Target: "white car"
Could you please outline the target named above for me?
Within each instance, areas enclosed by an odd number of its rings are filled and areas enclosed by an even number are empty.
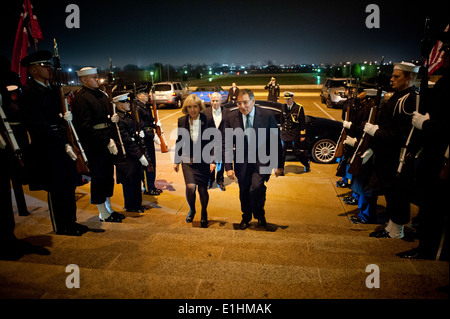
[[[321,102],[327,105],[328,108],[332,108],[337,106],[342,107],[343,103],[347,100],[347,97],[345,91],[346,86],[350,83],[350,78],[328,78],[323,85],[322,90],[320,95],[321,97]]]
[[[154,102],[158,105],[172,105],[178,107],[176,108],[181,108],[183,102],[185,98],[189,93],[189,90],[185,83],[179,82],[161,82],[153,85],[152,91],[152,97]]]

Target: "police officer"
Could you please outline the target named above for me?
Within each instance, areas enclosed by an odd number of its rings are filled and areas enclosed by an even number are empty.
[[[137,125],[135,117],[132,115],[127,93],[114,97],[113,102],[116,106],[119,117],[119,127],[123,143],[126,153],[126,157],[117,164],[117,183],[123,184],[123,193],[126,212],[144,212],[146,208],[142,206],[142,193],[141,186],[142,166],[148,167],[150,163],[138,146],[137,140],[144,137],[144,131],[137,132]]]
[[[48,194],[48,202],[50,214],[54,231],[58,234],[80,236],[89,229],[85,226],[76,223],[76,209],[75,190],[79,176],[76,170],[76,156],[68,140],[65,120],[59,115],[62,111],[62,106],[58,91],[49,82],[52,74],[51,63],[52,53],[48,51],[36,51],[21,60],[21,65],[27,67],[32,79],[28,81],[23,92],[23,110],[24,122],[30,136],[31,142],[29,150],[29,184],[30,190],[46,190]]]
[[[287,147],[293,150],[294,154],[304,167],[304,172],[310,172],[310,162],[309,155],[304,146],[303,148],[306,138],[306,124],[304,110],[302,105],[298,104],[294,101],[294,93],[285,91],[284,96],[286,103],[283,105],[281,121],[281,138],[283,146],[283,169],[284,167]]]
[[[371,141],[371,147],[365,155],[369,157],[374,153],[374,172],[380,192],[385,195],[386,203],[386,211],[389,218],[389,223],[385,229],[371,233],[370,236],[380,238],[404,238],[404,225],[410,221],[410,201],[408,197],[412,183],[412,176],[407,171],[397,180],[397,172],[401,150],[405,145],[412,126],[411,122],[413,113],[416,109],[416,89],[413,83],[417,77],[419,67],[411,63],[404,62],[395,64],[391,80],[392,88],[396,91],[386,103],[381,110],[378,124],[366,123],[363,131],[372,136]],[[414,130],[408,150],[412,154],[411,159],[415,156],[420,147],[419,131]]]
[[[155,123],[155,120],[148,102],[149,98],[148,92],[144,91],[137,92],[137,99],[136,104],[139,116],[139,128],[143,131],[146,150],[149,157],[148,159],[153,166],[153,171],[144,170],[143,176],[144,194],[156,196],[163,192],[162,191],[155,186],[156,170],[156,166],[155,143],[159,145],[161,144],[159,137],[154,132],[158,123]]]
[[[278,101],[280,94],[280,88],[274,77],[272,77],[270,82],[265,86],[265,89],[268,90],[268,101],[273,102],[278,102]]]
[[[99,220],[103,222],[121,222],[125,215],[116,212],[112,209],[110,199],[114,191],[114,155],[118,155],[118,149],[114,140],[115,136],[112,122],[116,123],[120,120],[117,114],[110,116],[110,110],[111,106],[107,94],[99,89],[98,77],[96,68],[86,67],[76,72],[82,84],[82,88],[76,93],[72,101],[71,106],[73,117],[73,122],[88,159],[91,178],[90,193],[91,191],[91,203],[97,205],[99,212]]]

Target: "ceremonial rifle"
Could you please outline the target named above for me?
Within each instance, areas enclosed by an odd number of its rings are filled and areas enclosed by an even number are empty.
[[[146,170],[149,172],[154,172],[153,162],[152,164],[148,155],[148,152],[146,147],[144,138],[140,135],[141,130],[140,127],[140,121],[138,107],[136,101],[137,98],[136,85],[137,84],[133,83],[133,98],[131,99],[132,103],[132,112],[134,116],[136,124],[136,137],[138,146],[141,152],[147,160],[147,162],[150,164],[146,166]]]
[[[161,126],[156,125],[156,131],[158,138],[159,136],[160,142],[161,152],[163,153],[167,153],[168,151],[168,147],[165,138],[164,133]],[[154,119],[156,124],[158,123],[159,119],[159,117],[156,103],[155,102],[152,93],[152,102]],[[153,87],[152,90],[154,89]]]
[[[362,160],[361,156],[369,149],[370,141],[370,135],[364,132],[350,162],[348,171],[350,174],[357,175],[362,165]],[[385,58],[383,56],[379,65],[379,71],[377,77],[377,94],[372,107],[370,111],[368,120],[367,122],[371,124],[375,124],[377,118],[377,114],[381,103],[382,88],[381,77],[381,67]]]
[[[73,150],[77,157],[76,161],[77,163],[77,169],[78,173],[83,174],[89,174],[88,160],[80,141],[75,128],[72,121],[67,121],[68,124],[67,129],[67,133],[69,141]],[[56,39],[54,39],[54,57],[53,55],[54,66],[57,72],[57,79],[56,84],[59,90],[60,100],[62,106],[62,110],[63,114],[69,111],[69,107],[67,99],[64,93],[61,81],[61,69],[60,58],[57,45]]]
[[[421,83],[419,89],[419,94],[416,95],[416,111],[423,110],[426,99],[425,97],[427,93],[428,89],[428,80],[429,78],[428,73],[429,57],[429,53],[431,49],[430,28],[430,19],[427,17],[425,20],[424,34],[421,45],[421,65],[419,71],[421,78]],[[406,142],[401,150],[399,163],[397,171],[397,177],[401,175],[402,170],[407,158],[411,157],[411,154],[407,154],[407,150],[410,143],[411,138],[415,128],[416,127],[412,126]]]
[[[22,157],[22,152],[19,146],[12,130],[9,123],[5,113],[3,109],[3,101],[1,93],[0,95],[0,117],[2,125],[1,124],[1,129],[4,130],[5,134],[4,134],[8,144],[11,148],[15,157],[19,163],[20,167],[24,167],[24,165]]]
[[[115,87],[113,89],[113,81],[112,62],[110,57],[109,62],[109,72],[107,76],[108,78],[108,84],[106,87],[107,94],[109,98],[110,103],[110,112],[112,116],[116,113],[116,109],[115,105],[113,101],[113,93],[112,93]],[[120,144],[123,156],[123,158],[126,158],[126,154],[124,146],[119,127],[118,123],[114,123],[116,127],[117,134]]]

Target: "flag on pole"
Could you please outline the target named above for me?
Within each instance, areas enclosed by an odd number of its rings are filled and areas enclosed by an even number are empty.
[[[430,53],[429,58],[428,76],[429,76],[441,67],[443,63],[443,59],[442,59],[444,52],[440,51],[442,47],[443,43],[442,41],[438,40],[434,47],[432,49]],[[444,31],[444,32],[448,32],[449,28],[449,24],[447,26]]]
[[[34,43],[36,51],[37,50],[36,43],[41,40],[43,40],[43,35],[36,16],[33,15],[31,1],[29,0],[24,0],[23,7],[23,11],[20,16],[19,21],[18,28],[16,34],[11,66],[11,70],[19,74],[22,85],[26,84],[27,76],[27,72],[26,68],[21,66],[20,62],[24,57],[28,55],[28,49],[30,45],[29,41],[28,32],[29,30]]]

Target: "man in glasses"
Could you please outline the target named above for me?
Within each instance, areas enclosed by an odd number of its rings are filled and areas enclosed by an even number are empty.
[[[269,180],[272,168],[276,169],[275,173],[277,177],[283,174],[282,161],[282,146],[277,122],[273,114],[267,110],[255,105],[254,93],[250,90],[244,89],[239,92],[237,101],[238,108],[232,108],[225,119],[225,130],[223,147],[225,156],[225,168],[227,176],[231,179],[238,178],[242,214],[241,229],[248,228],[253,215],[258,221],[258,225],[264,228],[267,226],[264,209],[266,194],[265,182]],[[233,130],[233,139],[226,138]]]
[[[52,74],[51,63],[52,53],[48,51],[36,51],[21,60],[21,65],[27,67],[31,77],[23,91],[23,109],[24,123],[29,133],[31,140],[29,151],[29,160],[26,164],[28,168],[30,190],[44,190],[48,192],[48,205],[53,228],[56,234],[79,236],[88,230],[86,226],[76,223],[76,209],[75,190],[79,177],[76,170],[76,156],[68,140],[65,121],[61,114],[63,112],[58,90],[49,84]]]

